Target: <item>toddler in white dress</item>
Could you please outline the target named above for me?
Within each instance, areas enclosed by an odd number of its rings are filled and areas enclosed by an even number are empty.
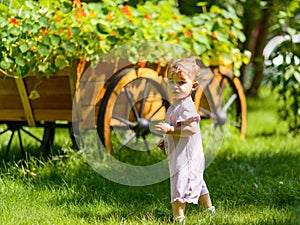
[[[203,175],[205,167],[205,162],[202,144],[201,134],[199,124],[200,119],[191,96],[192,91],[198,87],[197,75],[200,74],[200,68],[197,64],[195,59],[191,58],[183,58],[174,61],[170,66],[168,73],[168,90],[173,99],[173,103],[167,111],[166,119],[166,123],[158,123],[156,126],[156,131],[161,133],[166,134],[164,139],[158,146],[164,145],[165,150],[168,156],[170,176],[171,196],[171,201],[174,219],[184,223],[184,212],[187,203],[199,204],[215,214],[215,210],[212,205],[209,193],[204,180]]]

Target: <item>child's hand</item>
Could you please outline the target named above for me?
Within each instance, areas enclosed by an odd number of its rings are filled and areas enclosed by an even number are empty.
[[[167,123],[158,123],[155,127],[157,132],[165,134],[170,132],[173,131],[174,131],[174,127]]]

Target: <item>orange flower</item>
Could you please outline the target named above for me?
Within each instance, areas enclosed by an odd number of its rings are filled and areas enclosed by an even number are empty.
[[[70,28],[69,28],[67,32],[67,34],[70,36],[68,37],[72,37],[72,32]]]
[[[173,15],[172,17],[175,21],[176,20],[178,19],[177,15]]]
[[[229,34],[230,38],[234,38],[235,36],[234,32],[231,30]]]
[[[138,64],[138,66],[142,67],[142,68],[146,66],[146,61],[140,61],[136,64]]]
[[[95,18],[96,16],[96,15],[93,11],[89,11],[89,17],[91,18]]]
[[[14,18],[10,18],[8,19],[8,23],[9,23],[15,26],[18,26],[20,23],[17,19],[13,17]]]
[[[213,31],[212,34],[212,38],[217,38],[217,36],[216,32]]]
[[[110,34],[111,36],[115,36],[116,34],[116,32],[115,31],[111,31]]]
[[[30,49],[30,51],[35,52],[36,51],[36,47],[34,46],[33,45]]]
[[[127,16],[131,16],[131,11],[130,13],[129,6],[128,5],[124,5],[121,9],[121,12],[125,13]]]
[[[55,16],[55,18],[53,18],[57,21],[60,21],[60,17],[59,16]]]
[[[54,29],[53,34],[57,34],[56,35],[60,33],[56,30],[55,31]]]
[[[81,4],[81,1],[79,0],[73,0],[73,3],[77,5],[78,6],[82,5]]]
[[[41,29],[41,31],[42,35],[46,35],[48,33],[45,29]]]
[[[171,36],[173,36],[177,33],[174,31],[170,31],[169,34]]]
[[[148,13],[146,13],[144,17],[146,20],[150,20],[151,18],[150,14]]]
[[[104,36],[99,36],[97,37],[101,40],[105,40],[107,38]]]
[[[108,12],[107,16],[107,20],[110,21],[114,18],[113,17],[111,12]]]
[[[185,30],[184,33],[186,37],[191,37],[192,36],[192,32],[187,30]]]
[[[86,12],[80,7],[78,7],[77,6],[76,11],[80,13],[80,15],[86,18],[87,16]]]

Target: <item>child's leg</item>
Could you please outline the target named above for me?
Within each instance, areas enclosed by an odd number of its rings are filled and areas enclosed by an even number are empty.
[[[186,207],[186,203],[181,203],[181,202],[177,200],[178,201],[173,202],[172,205],[173,216],[176,218],[176,217],[180,217],[184,216],[185,209]]]
[[[202,188],[199,199],[199,204],[204,208],[211,212],[213,214],[215,214],[216,213],[215,208],[212,204],[212,203],[209,192],[207,188],[205,181],[202,186]]]
[[[202,207],[206,208],[210,208],[212,205],[211,199],[209,193],[203,195],[201,195],[199,199],[199,203]]]

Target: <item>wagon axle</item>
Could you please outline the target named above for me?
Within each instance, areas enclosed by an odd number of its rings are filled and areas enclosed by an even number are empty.
[[[139,118],[135,126],[131,128],[133,129],[136,134],[136,138],[143,137],[143,138],[151,132],[150,129],[150,125],[149,120],[143,118]]]

